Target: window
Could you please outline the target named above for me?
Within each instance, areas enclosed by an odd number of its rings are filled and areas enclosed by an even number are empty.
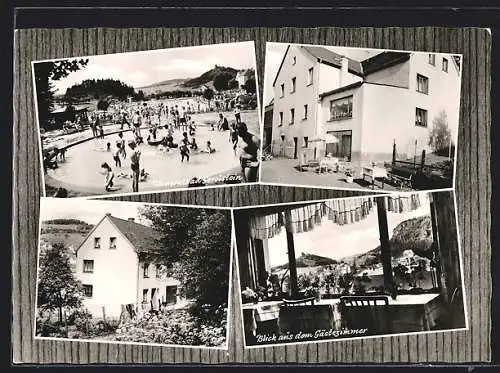
[[[427,127],[427,110],[422,109],[420,108],[416,108],[416,114],[415,125],[418,126]]]
[[[148,301],[148,289],[143,289],[143,300],[141,301],[146,302]]]
[[[422,75],[418,74],[417,75],[417,91],[421,93],[428,94],[428,78]]]
[[[296,89],[296,77],[293,77],[291,83],[292,83],[291,86],[291,93],[294,93]]]
[[[94,240],[94,248],[99,249],[100,247],[100,237],[95,237]]]
[[[290,110],[290,124],[293,124],[294,123],[295,113],[295,109],[293,108],[291,109]]]
[[[144,263],[143,266],[143,277],[145,278],[149,278],[149,265],[148,263]]]
[[[86,273],[93,273],[94,271],[94,260],[83,260],[83,272]]]
[[[442,63],[442,69],[444,72],[448,72],[448,60],[445,58],[443,58]]]
[[[295,65],[296,63],[296,56],[293,56],[292,59],[292,65]]]
[[[93,285],[83,284],[83,291],[85,296],[89,298],[92,298],[93,294]]]
[[[431,54],[433,53],[429,54],[429,64],[435,66],[435,54]]]
[[[156,278],[161,278],[162,272],[161,274],[162,270],[161,272],[161,267],[162,266],[158,265],[156,267]]]
[[[110,244],[109,248],[112,249],[116,249],[116,237],[110,237]]]
[[[310,68],[308,71],[308,81],[307,85],[311,85],[313,82],[313,68]]]
[[[330,120],[338,120],[352,118],[353,95],[346,97],[330,101]]]
[[[306,105],[308,104],[304,105],[304,108],[303,119],[307,119],[308,115],[308,105]]]
[[[281,84],[281,93],[280,97],[284,97],[284,92],[285,88],[284,84]]]
[[[308,137],[304,137],[304,146],[303,144],[304,148],[308,148]]]
[[[279,121],[279,126],[282,126],[283,124],[283,112],[279,112],[280,122]]]

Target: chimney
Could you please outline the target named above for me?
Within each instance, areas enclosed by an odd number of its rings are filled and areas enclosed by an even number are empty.
[[[340,87],[342,87],[348,84],[348,60],[345,56],[341,56],[341,62],[340,77],[339,81]]]
[[[111,213],[107,212],[109,213],[104,214],[107,216],[111,216]]]
[[[129,219],[128,217],[128,221],[135,222],[135,218],[130,217]]]

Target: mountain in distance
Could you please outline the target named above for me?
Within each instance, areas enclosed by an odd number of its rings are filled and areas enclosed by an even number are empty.
[[[430,216],[423,216],[404,221],[397,225],[393,231],[393,234],[390,240],[391,246],[392,258],[397,259],[402,256],[403,252],[407,250],[411,250],[417,255],[423,258],[432,259],[432,229]],[[381,263],[381,254],[380,245],[375,248],[362,254],[345,257],[338,261],[330,258],[311,254],[303,253],[296,260],[297,268],[325,266],[332,264],[336,264],[341,261],[351,265],[355,263],[359,267],[368,266]],[[280,270],[288,268],[288,263],[271,268],[274,270]]]
[[[75,219],[53,219],[53,220],[42,221],[40,236],[40,240],[50,245],[57,243],[63,243],[66,247],[76,249],[83,241],[87,235],[94,226],[83,221]]]
[[[298,268],[324,266],[332,264],[336,264],[339,263],[335,260],[330,258],[312,254],[305,253],[301,253],[300,257],[296,258],[296,263]],[[281,265],[273,267],[272,269],[277,271],[288,268],[288,263],[286,263]]]
[[[146,95],[150,94],[177,91],[194,91],[199,90],[203,86],[207,86],[214,89],[213,82],[216,76],[222,74],[228,74],[235,78],[239,70],[229,67],[214,65],[216,66],[197,77],[182,79],[171,79],[162,81],[146,86],[140,87],[136,87],[137,90],[142,90]],[[252,69],[247,69],[245,74],[252,74],[254,77],[255,71]]]

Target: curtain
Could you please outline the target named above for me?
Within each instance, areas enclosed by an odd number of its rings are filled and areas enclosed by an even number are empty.
[[[286,230],[292,233],[301,233],[313,230],[315,226],[321,224],[324,218],[340,225],[349,224],[362,220],[370,213],[374,205],[373,197],[361,197],[351,199],[331,200],[323,202],[314,203],[306,206],[295,208],[290,210],[289,218],[285,220],[284,213],[280,212],[264,215],[254,215],[249,219],[250,237],[258,239],[269,239],[280,233],[282,229],[286,224]]]
[[[263,215],[256,214],[249,219],[250,237],[258,239],[269,239],[280,233],[285,224],[288,231],[292,233],[301,233],[313,230],[315,226],[320,224],[325,218],[339,225],[351,224],[362,220],[372,212],[375,205],[374,197],[356,197],[358,198],[337,199],[314,203],[306,206],[291,209],[289,218],[285,219],[283,212],[274,213]],[[384,196],[384,203],[387,211],[395,213],[402,213],[412,211],[419,208],[421,204],[421,195],[417,193],[415,194],[401,194],[388,196]]]

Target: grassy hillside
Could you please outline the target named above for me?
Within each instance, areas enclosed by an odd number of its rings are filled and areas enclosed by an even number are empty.
[[[83,221],[72,219],[57,219],[55,220],[42,222],[40,237],[41,241],[51,245],[55,243],[61,243],[68,247],[72,247],[75,249],[81,244],[87,235],[94,226]]]
[[[195,78],[187,80],[181,85],[189,88],[198,88],[202,85],[206,85],[212,82],[216,76],[220,74],[227,73],[233,76],[233,78],[236,77],[237,70],[230,67],[219,66],[215,66],[214,68],[210,70]]]

